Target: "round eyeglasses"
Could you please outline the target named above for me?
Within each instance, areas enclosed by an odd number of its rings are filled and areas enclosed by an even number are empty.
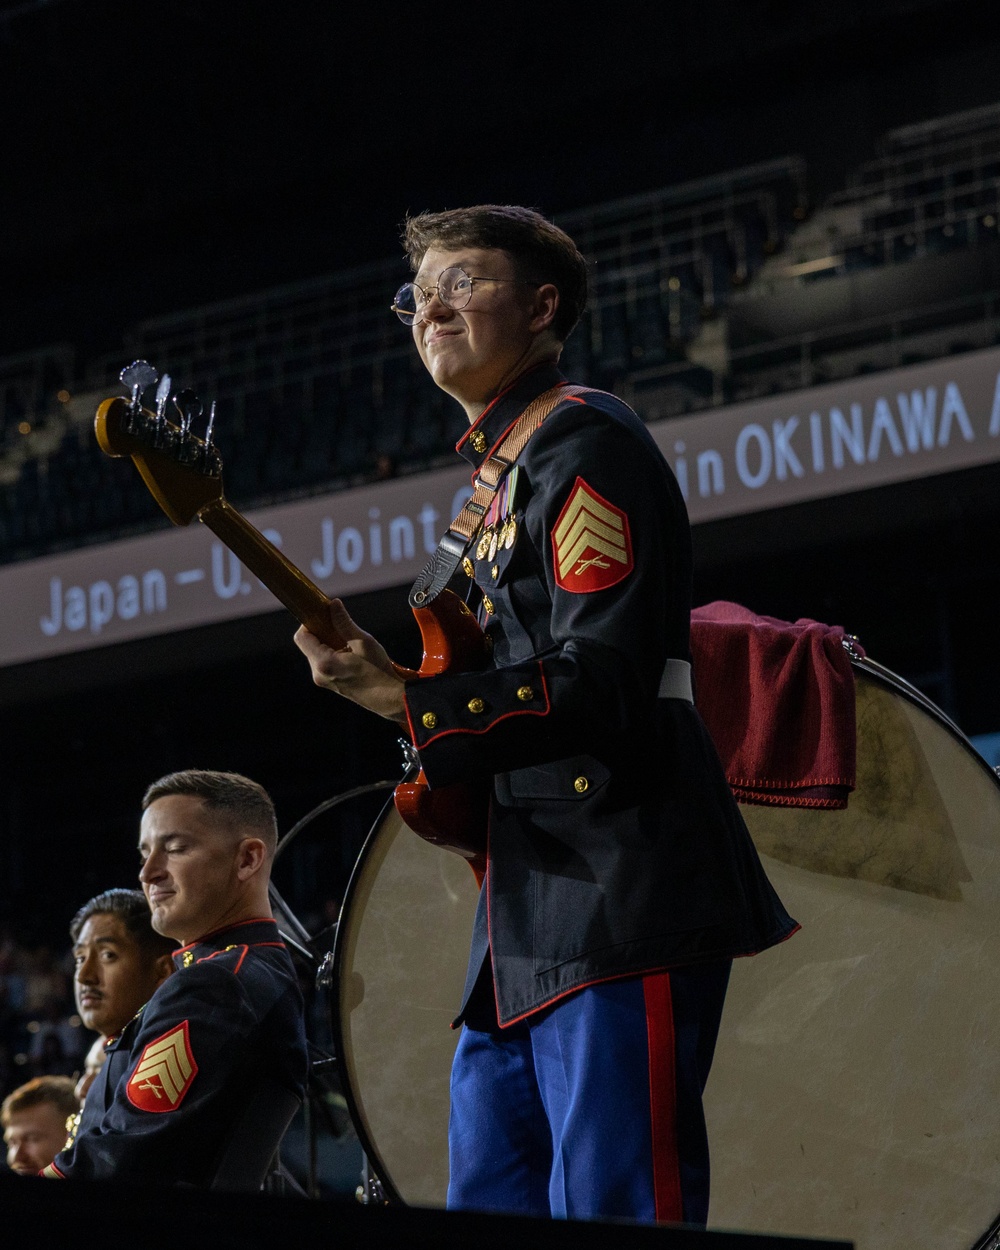
[[[479,282],[512,283],[533,286],[540,285],[536,282],[517,279],[505,279],[469,275],[460,266],[451,266],[441,272],[435,285],[429,288],[424,288],[413,282],[404,283],[396,293],[391,309],[403,324],[411,326],[421,319],[432,296],[436,294],[441,303],[454,310],[464,309],[472,299],[475,284]]]

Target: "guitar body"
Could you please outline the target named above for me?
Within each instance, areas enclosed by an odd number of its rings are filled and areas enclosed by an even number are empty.
[[[489,791],[485,783],[458,783],[431,790],[421,770],[414,779],[400,783],[394,791],[395,806],[407,826],[427,841],[459,854],[468,859],[480,882],[485,872]],[[403,677],[424,678],[450,672],[478,671],[485,667],[489,658],[487,639],[467,605],[453,592],[445,590],[427,606],[413,609],[423,642],[423,658],[419,672],[397,669]]]

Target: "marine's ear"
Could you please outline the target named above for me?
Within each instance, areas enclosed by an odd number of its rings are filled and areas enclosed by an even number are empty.
[[[558,289],[553,283],[546,283],[535,288],[533,306],[533,317],[529,328],[534,332],[538,333],[551,328],[559,306],[560,298]]]
[[[174,972],[175,968],[171,954],[166,953],[157,957],[153,965],[153,972],[156,979],[157,987],[161,984]]]
[[[268,857],[267,847],[263,839],[256,837],[245,837],[240,841],[237,853],[237,876],[242,881],[246,881],[257,873],[266,862]]]

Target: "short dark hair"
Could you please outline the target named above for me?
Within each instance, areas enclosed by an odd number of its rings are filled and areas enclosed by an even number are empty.
[[[78,910],[70,924],[71,941],[76,944],[86,921],[96,915],[113,915],[121,919],[127,931],[141,949],[151,958],[170,953],[176,948],[176,942],[157,933],[152,927],[150,909],[142,891],[123,888],[111,888],[93,897]]]
[[[52,1103],[60,1114],[67,1118],[76,1114],[80,1109],[80,1104],[75,1094],[75,1084],[71,1077],[63,1076],[45,1075],[33,1079],[17,1088],[5,1098],[0,1109],[0,1124],[5,1128],[10,1127],[10,1118],[17,1113],[45,1103]]]
[[[158,799],[176,795],[199,798],[208,810],[223,816],[233,826],[250,828],[259,834],[272,855],[277,842],[277,820],[273,803],[263,786],[239,774],[219,771],[190,769],[169,774],[152,783],[146,791],[142,801],[142,810],[146,810]]]
[[[402,242],[413,271],[417,272],[427,250],[436,245],[452,249],[467,247],[500,249],[509,254],[523,279],[556,285],[561,299],[551,328],[559,340],[564,342],[580,318],[586,306],[588,287],[587,263],[571,237],[537,211],[519,206],[488,204],[433,213],[425,212],[407,218],[403,224]]]

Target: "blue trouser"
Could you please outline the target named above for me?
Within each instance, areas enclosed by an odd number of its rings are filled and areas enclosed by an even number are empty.
[[[465,1026],[456,1052],[451,1079],[449,1208],[576,1218],[628,1217],[645,1221],[707,1222],[710,1159],[701,1100],[714,1050],[731,965],[728,961],[595,985],[516,1025],[486,1031]]]

